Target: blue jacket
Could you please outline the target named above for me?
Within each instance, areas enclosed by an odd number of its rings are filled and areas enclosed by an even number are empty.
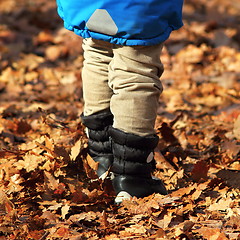
[[[110,42],[115,44],[126,45],[153,45],[165,41],[173,30],[179,29],[182,25],[182,10],[183,0],[57,0],[58,10],[59,15],[64,21],[64,26],[69,30],[73,31],[84,38],[92,37],[93,38]]]

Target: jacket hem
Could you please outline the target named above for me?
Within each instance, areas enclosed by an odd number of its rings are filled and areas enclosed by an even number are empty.
[[[176,30],[182,27],[182,25],[176,27],[168,26],[168,27],[163,33],[158,36],[152,38],[144,39],[126,39],[113,36],[111,36],[91,31],[86,29],[82,30],[83,29],[78,29],[72,26],[70,26],[65,23],[64,25],[66,29],[67,29],[84,38],[91,38],[99,40],[101,40],[109,42],[113,44],[128,46],[139,46],[137,45],[145,46],[156,45],[163,42],[168,39],[170,35],[173,30]]]

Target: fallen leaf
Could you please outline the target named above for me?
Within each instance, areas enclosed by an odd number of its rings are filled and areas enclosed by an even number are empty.
[[[52,174],[46,171],[44,171],[45,183],[49,189],[54,190],[56,190],[58,188],[59,184],[59,180],[55,178]]]
[[[131,233],[138,234],[142,234],[146,233],[146,228],[145,230],[144,226],[138,225],[133,225],[124,229],[126,230],[124,231]]]
[[[228,199],[221,198],[220,200],[212,204],[208,207],[208,210],[213,211],[227,211],[227,210],[230,206],[232,202],[232,199],[228,198]]]
[[[61,209],[61,213],[62,219],[65,219],[67,214],[68,214],[69,210],[70,210],[70,206],[67,204],[65,204]]]
[[[224,233],[219,229],[213,228],[208,228],[204,227],[198,230],[198,231],[205,239],[212,240],[228,240],[228,239]]]
[[[207,165],[206,161],[198,161],[194,166],[193,171],[192,169],[191,175],[194,180],[195,181],[197,182],[201,180],[202,179],[207,179],[207,176],[209,168],[208,163]]]
[[[240,114],[235,121],[234,124],[233,133],[235,137],[239,140],[240,140]]]
[[[90,155],[88,153],[87,158],[88,159],[86,159],[88,164],[92,170],[93,169],[95,172],[96,170],[97,172],[98,166],[99,163],[94,161]]]
[[[42,156],[35,155],[31,153],[28,153],[23,156],[23,160],[20,160],[14,164],[15,167],[20,170],[24,169],[28,172],[30,172],[36,170],[39,166],[41,164],[45,161],[45,158]]]
[[[13,204],[8,198],[6,194],[1,190],[0,191],[0,210],[1,214],[7,214],[11,213],[14,209],[14,205]]]
[[[80,152],[82,144],[82,142],[80,138],[74,145],[71,149],[70,155],[73,162],[74,161],[75,161]]]

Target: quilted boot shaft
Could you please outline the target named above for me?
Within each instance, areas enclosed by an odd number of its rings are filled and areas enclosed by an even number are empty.
[[[167,195],[167,191],[162,181],[153,177],[152,178],[152,173],[155,168],[155,163],[154,156],[153,152],[158,143],[158,135],[151,135],[143,137],[134,134],[126,133],[120,130],[110,127],[109,130],[110,136],[112,140],[112,149],[114,158],[113,163],[111,170],[115,176],[112,181],[115,192],[117,196],[115,200],[116,203],[120,203],[124,199],[128,199],[134,196],[139,197],[143,197],[148,196],[154,193],[159,193],[163,195]]]
[[[95,161],[99,163],[97,173],[99,177],[107,171],[111,165],[113,160],[113,158],[111,146],[111,141],[109,137],[109,127],[112,125],[113,121],[113,116],[110,111],[103,111],[101,112],[87,116],[81,115],[81,119],[83,124],[86,126],[86,130],[88,137],[88,142],[89,154],[93,159]]]
[[[144,137],[129,133],[126,133],[120,130],[110,127],[109,131],[112,141],[112,151],[114,156],[114,160],[112,168],[112,172],[116,174],[131,175],[135,175],[145,177],[151,176],[151,173],[154,168],[155,163],[153,154],[154,150],[158,143],[158,135],[152,135]]]

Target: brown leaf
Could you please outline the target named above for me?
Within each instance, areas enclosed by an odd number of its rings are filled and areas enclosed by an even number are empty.
[[[54,194],[59,195],[61,195],[65,193],[66,191],[66,185],[63,183],[59,183],[57,187],[54,191]]]
[[[51,154],[53,158],[57,158],[58,157],[54,152],[54,151],[50,149],[46,146],[42,144],[37,141],[34,142],[38,145],[36,146],[38,146],[46,151]],[[47,143],[48,144],[49,144],[48,140]],[[52,147],[52,145],[49,146]]]
[[[23,156],[23,160],[20,160],[13,165],[19,170],[24,169],[28,172],[30,172],[36,170],[40,164],[42,164],[45,160],[46,159],[42,156],[39,156],[32,153],[33,152],[29,152]]]
[[[227,198],[228,199],[221,198],[220,200],[212,204],[208,207],[208,210],[213,211],[226,211],[230,206],[233,201],[231,200],[233,199]]]
[[[71,196],[71,198],[72,202],[77,203],[81,203],[85,202],[88,198],[88,196],[79,189],[75,191],[74,191]]]
[[[75,161],[80,152],[82,145],[83,144],[81,139],[79,139],[74,145],[71,149],[70,155],[72,160]]]
[[[187,63],[198,63],[202,61],[203,60],[204,52],[205,51],[207,47],[206,45],[202,45],[200,48],[193,45],[189,45],[184,49],[180,51],[177,55],[177,57],[178,59]]]
[[[187,186],[183,188],[181,188],[173,192],[172,192],[171,196],[176,197],[181,197],[187,195],[188,195],[197,188],[197,184],[195,182],[195,184],[188,186]]]
[[[154,158],[156,162],[156,168],[159,169],[163,169],[164,167],[172,169],[175,173],[176,172],[175,168],[171,165],[173,164],[170,164],[167,160],[157,148],[156,151],[154,153]]]
[[[239,140],[240,140],[240,114],[236,120],[235,119],[233,133],[235,137]]]
[[[94,169],[92,170],[97,171],[98,167],[98,162],[95,162],[89,154],[87,156],[87,162],[91,169]]]
[[[201,183],[203,184],[199,184],[195,190],[195,191],[196,192],[192,193],[191,198],[194,202],[195,201],[198,199],[199,199],[199,198],[205,189],[207,189],[208,185],[207,183]]]
[[[222,149],[224,151],[226,151],[226,155],[227,154],[229,158],[231,158],[230,162],[232,162],[234,156],[235,157],[240,151],[240,146],[238,142],[236,141],[227,141],[227,140],[223,142]],[[239,130],[240,132],[240,129]]]
[[[133,234],[142,234],[146,233],[147,230],[146,229],[144,226],[136,224],[137,225],[132,225],[129,227],[125,228],[125,231]]]
[[[45,53],[48,60],[49,59],[51,61],[56,61],[61,55],[61,48],[60,48],[57,46],[52,45],[54,46],[50,46],[46,49]]]
[[[173,218],[172,213],[170,212],[164,216],[163,221],[163,229],[165,229],[166,230],[169,226]]]
[[[50,211],[46,211],[44,212],[43,213],[40,217],[46,220],[48,224],[52,224],[56,223],[58,218],[56,217],[58,216]]]
[[[61,209],[61,213],[62,219],[65,219],[67,214],[68,214],[69,210],[70,210],[70,206],[67,204],[65,204]]]
[[[156,239],[160,238],[164,238],[165,239],[166,234],[164,230],[161,228],[160,227],[157,231],[155,236],[154,237],[158,238]]]
[[[0,240],[9,240],[4,236],[0,236]]]
[[[15,208],[13,204],[9,199],[5,193],[1,189],[0,192],[0,215],[7,215],[7,217],[9,217],[11,221],[16,219],[16,213]]]
[[[65,239],[69,238],[69,236],[70,232],[68,227],[65,227],[64,226],[60,227],[54,234],[54,237],[59,237],[57,238]]]
[[[174,144],[178,143],[178,141],[176,137],[175,137],[173,133],[174,133],[174,130],[170,127],[169,127],[167,123],[163,122],[165,123],[162,123],[162,125],[159,129],[163,138],[166,142]]]
[[[222,179],[230,186],[237,189],[238,187],[239,189],[240,176],[239,171],[233,171],[229,170],[223,169],[219,171],[218,171],[216,175],[217,175],[218,178]]]
[[[207,175],[208,173],[209,167],[206,161],[202,160],[203,161],[198,161],[194,166],[193,171],[192,169],[191,175],[194,181],[198,182],[199,181],[202,179],[207,179]]]
[[[215,228],[211,228],[203,227],[197,231],[206,239],[211,240],[228,240],[228,239],[224,233],[219,229]]]
[[[27,237],[31,239],[43,239],[41,238],[45,235],[45,231],[43,230],[33,230],[35,231],[30,231]]]
[[[30,124],[28,123],[26,123],[28,122],[24,120],[20,120],[20,122],[19,120],[17,124],[17,128],[16,130],[18,134],[24,134],[28,132],[32,129]]]
[[[101,224],[101,225],[105,230],[109,225],[109,223],[108,223],[106,211],[103,211],[102,214],[102,216],[100,220]]]
[[[56,190],[58,188],[59,184],[59,180],[58,180],[50,173],[46,171],[44,171],[44,174],[45,182],[48,188],[52,190]]]
[[[187,220],[174,227],[175,229],[175,234],[176,236],[180,236],[181,234],[185,234],[189,232],[191,230],[195,223],[191,221]]]

